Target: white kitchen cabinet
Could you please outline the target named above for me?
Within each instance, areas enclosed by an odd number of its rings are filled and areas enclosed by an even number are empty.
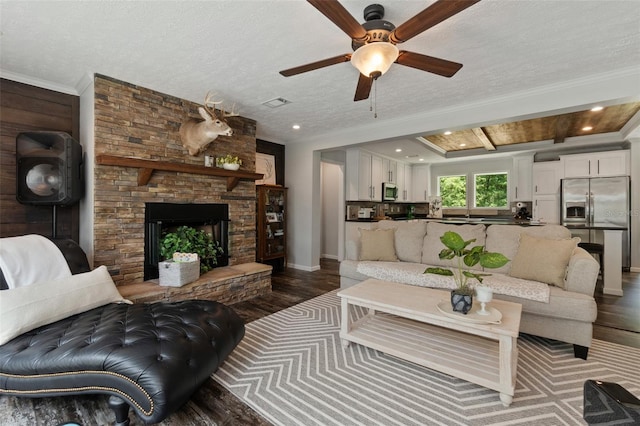
[[[532,170],[532,182],[533,196],[555,194],[559,194],[561,177],[561,168],[560,161],[550,161],[546,162],[533,163]]]
[[[534,197],[533,204],[533,219],[543,223],[554,224],[560,224],[560,208],[559,195],[555,194],[548,194],[546,195],[539,195]]]
[[[347,182],[346,197],[348,201],[381,201],[382,194],[381,194],[383,178],[383,162],[381,157],[372,154],[366,151],[354,149],[355,150],[347,150],[347,157],[346,178]]]
[[[430,192],[429,188],[430,182],[430,169],[429,165],[414,165],[412,168],[412,192],[413,196],[411,201],[416,202],[428,202],[429,200]]]
[[[513,157],[513,201],[532,201],[532,180],[533,156],[526,156],[524,157]]]
[[[398,164],[396,161],[384,158],[382,159],[383,165],[383,182],[398,183]]]
[[[560,223],[560,191],[561,173],[562,173],[560,161],[550,161],[546,162],[533,163],[532,169],[533,209],[533,219],[538,220],[545,223],[556,224]]]
[[[412,201],[412,194],[411,190],[412,184],[412,168],[410,164],[398,162],[397,165],[397,179],[398,195],[397,202],[408,202]]]
[[[620,150],[616,151],[611,151],[581,154],[565,155],[560,157],[563,167],[563,178],[586,177],[597,177],[626,176],[630,174],[630,156],[628,150]]]

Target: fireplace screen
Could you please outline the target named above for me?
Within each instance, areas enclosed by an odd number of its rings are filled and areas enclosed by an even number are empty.
[[[166,203],[146,203],[145,210],[145,248],[144,281],[159,278],[158,263],[162,260],[160,254],[160,243],[165,233],[172,232],[180,226],[190,226],[198,229],[202,229],[209,233],[222,249],[222,254],[217,257],[217,266],[226,266],[229,262],[228,235],[229,213],[227,204],[188,204]]]

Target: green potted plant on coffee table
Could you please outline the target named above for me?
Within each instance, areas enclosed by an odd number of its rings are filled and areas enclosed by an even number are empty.
[[[470,248],[466,248],[471,244],[477,240],[475,239],[465,241],[458,233],[451,231],[447,231],[439,238],[446,248],[439,253],[439,258],[443,260],[451,260],[455,268],[429,267],[423,273],[431,273],[446,276],[453,276],[457,288],[451,291],[451,300],[453,310],[467,314],[471,308],[473,295],[474,291],[470,284],[470,280],[476,279],[481,284],[484,276],[492,275],[490,274],[479,273],[465,268],[471,268],[479,263],[483,268],[498,268],[503,266],[510,260],[500,253],[487,252],[484,246],[478,245]]]

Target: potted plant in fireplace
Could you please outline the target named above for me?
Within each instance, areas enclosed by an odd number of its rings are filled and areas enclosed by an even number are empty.
[[[222,167],[227,170],[238,170],[242,164],[242,160],[237,156],[233,156],[229,154],[223,157],[218,157],[216,160],[216,164],[218,167]]]
[[[166,233],[162,238],[160,242],[160,253],[163,259],[173,261],[177,254],[178,260],[183,259],[188,260],[193,258],[181,254],[192,254],[196,255],[199,262],[198,268],[193,265],[188,265],[189,262],[174,262],[176,265],[171,265],[177,272],[180,276],[171,278],[173,282],[181,282],[177,285],[183,285],[196,279],[202,273],[207,272],[215,267],[218,261],[218,257],[224,254],[223,248],[213,238],[209,233],[189,226],[180,226],[175,231]],[[168,272],[161,267],[164,266],[166,270],[168,265],[163,265],[159,265],[161,276],[161,285],[165,285],[162,282],[162,272]],[[193,278],[188,268],[195,268],[195,278]],[[175,285],[171,283],[167,285]]]
[[[451,231],[447,231],[439,238],[446,248],[439,253],[439,259],[451,260],[455,268],[451,269],[436,267],[427,268],[423,273],[431,273],[446,276],[452,276],[456,284],[456,288],[451,291],[451,302],[453,310],[467,315],[472,306],[474,290],[469,281],[475,279],[481,284],[484,276],[492,275],[490,274],[477,273],[471,270],[467,269],[479,264],[485,268],[498,268],[503,266],[510,260],[500,253],[487,252],[484,246],[475,246],[471,248],[467,248],[470,244],[476,241],[475,239],[465,241],[458,233]]]

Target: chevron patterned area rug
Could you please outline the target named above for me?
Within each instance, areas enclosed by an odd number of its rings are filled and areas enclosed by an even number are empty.
[[[245,338],[215,374],[213,378],[275,425],[529,425],[582,425],[583,385],[588,378],[620,383],[633,394],[640,395],[640,349],[594,340],[587,361],[574,358],[572,345],[526,335],[518,339],[519,355],[516,392],[510,408],[502,406],[497,392],[384,354],[354,343],[343,349],[339,336],[340,312],[337,290],[247,324]],[[355,307],[354,315],[363,315],[363,311]]]

